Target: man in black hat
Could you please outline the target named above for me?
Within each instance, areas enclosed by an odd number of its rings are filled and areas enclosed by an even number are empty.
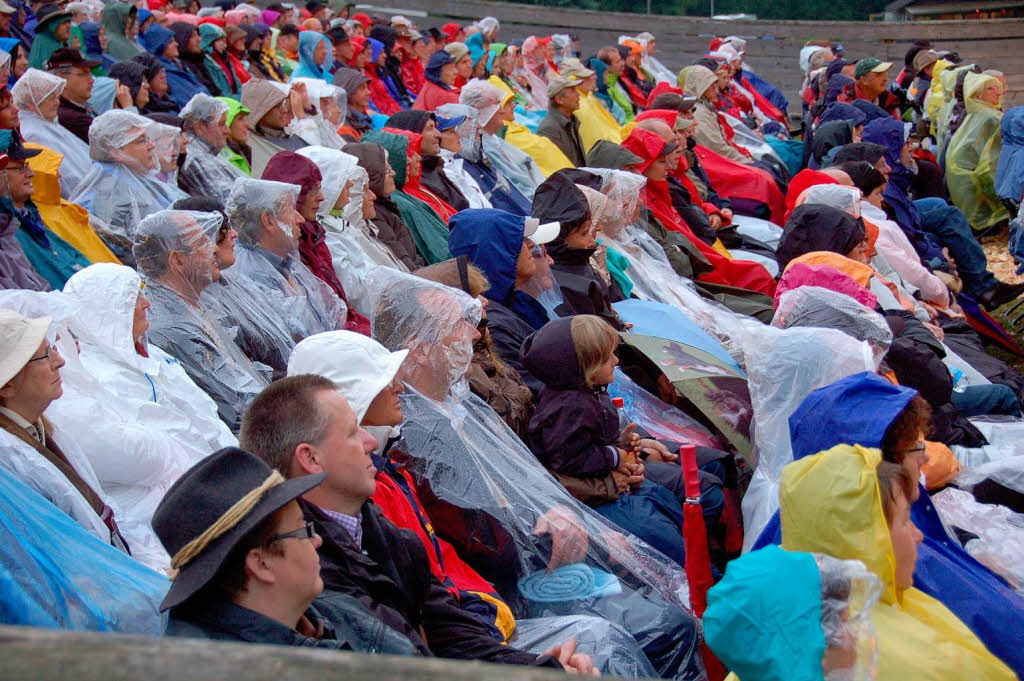
[[[286,479],[258,458],[237,448],[224,448],[196,464],[170,488],[153,515],[152,526],[172,559],[172,585],[160,607],[171,612],[166,635],[272,644],[341,649],[351,647],[351,641],[337,635],[335,629],[311,604],[323,590],[317,548],[322,544],[311,523],[306,522],[296,499],[325,480],[323,474]]]
[[[251,402],[243,418],[240,443],[294,482],[315,476],[324,483],[303,493],[299,503],[323,544],[318,544],[325,588],[357,598],[380,620],[409,639],[420,654],[511,664],[544,666],[591,674],[593,666],[589,656],[568,653],[572,646],[559,646],[549,652],[563,656],[533,654],[499,643],[484,622],[464,612],[449,591],[433,576],[423,543],[410,531],[397,529],[370,499],[376,490],[375,469],[370,455],[378,445],[376,439],[358,425],[355,413],[332,381],[320,376],[298,375],[275,381]]]
[[[342,26],[335,26],[327,31],[325,35],[332,44],[333,58],[332,72],[336,71],[350,62],[354,54],[354,49],[350,37]]]
[[[99,65],[99,61],[86,59],[77,49],[62,48],[55,51],[46,64],[47,71],[64,79],[66,84],[60,98],[58,113],[58,122],[88,145],[88,131],[93,119],[93,113],[88,105],[88,101],[91,96],[94,81],[91,69]],[[131,105],[130,91],[128,107]]]

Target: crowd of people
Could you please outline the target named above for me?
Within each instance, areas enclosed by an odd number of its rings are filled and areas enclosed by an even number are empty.
[[[893,63],[814,40],[799,52],[801,111],[745,60],[747,40],[721,36],[676,73],[663,65],[651,32],[585,51],[571,34],[503,41],[498,19],[428,28],[401,16],[370,16],[312,0],[304,5],[166,0],[0,3],[0,600],[6,623],[546,666],[572,674],[752,681],[784,679],[1013,679],[1024,672],[1024,415],[1024,377],[990,349],[1024,352],[989,313],[1024,293],[991,273],[978,236],[1011,228],[1010,249],[1024,256],[1024,112],[1001,110],[1006,77],[919,41],[892,82]]]

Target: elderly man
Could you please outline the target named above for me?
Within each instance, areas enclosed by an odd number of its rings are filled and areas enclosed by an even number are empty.
[[[888,80],[888,71],[892,66],[892,62],[885,62],[873,57],[866,57],[858,61],[854,70],[855,90],[856,99],[863,99],[875,104],[891,114],[899,115],[899,98],[887,90]]]
[[[242,172],[220,154],[226,145],[229,128],[227,122],[228,106],[218,99],[201,93],[194,96],[181,111],[180,115],[187,140],[186,158],[179,172],[178,185],[191,195],[208,195],[225,202],[236,178],[245,177]]]
[[[369,499],[375,491],[375,469],[369,456],[378,445],[375,438],[360,427],[357,415],[332,381],[320,376],[297,375],[276,382],[251,403],[243,421],[242,444],[291,480],[313,475],[324,479],[321,485],[306,492],[300,502],[305,518],[322,540],[319,550],[322,576],[327,588],[358,598],[389,626],[407,636],[420,654],[517,664],[561,667],[556,657],[522,652],[497,642],[483,623],[462,610],[452,594],[430,572],[425,548],[413,534],[397,529]],[[589,672],[592,664],[586,655],[566,661],[572,671]]]
[[[585,165],[585,151],[580,134],[580,121],[573,115],[580,107],[580,97],[576,87],[583,83],[581,79],[554,76],[548,84],[549,109],[547,114],[537,128],[537,134],[549,138],[577,168]]]
[[[67,443],[67,452],[55,441],[48,422],[43,415],[49,405],[63,394],[60,370],[65,364],[56,343],[49,340],[50,317],[29,319],[11,309],[0,309],[0,466],[30,486],[94,535],[123,550],[128,550],[115,523],[114,511],[101,496],[101,487],[87,458],[78,450],[73,440]]]
[[[234,432],[238,430],[245,404],[266,385],[270,367],[259,369],[235,346],[230,334],[200,302],[200,294],[219,274],[213,246],[223,218],[218,214],[187,211],[164,210],[151,215],[140,223],[134,238],[133,252],[139,271],[146,283],[146,291],[150,304],[148,337],[150,341],[179,360],[192,380],[217,403],[219,416]]]
[[[68,48],[60,48],[51,55],[45,66],[47,71],[66,80],[66,85],[60,97],[60,104],[58,108],[58,122],[85,143],[89,144],[89,128],[93,120],[93,114],[88,104],[92,94],[94,79],[90,70],[100,65],[99,61],[89,60],[82,56],[80,51]]]
[[[303,216],[298,212],[296,203],[300,190],[298,186],[275,181],[244,178],[237,181],[229,196],[225,209],[232,228],[240,235],[235,250],[235,269],[258,289],[264,306],[274,310],[274,316],[286,326],[295,342],[316,333],[345,327],[348,311],[346,302],[339,297],[302,262],[298,248]]]
[[[325,617],[317,598],[323,590],[317,548],[322,544],[311,523],[305,522],[296,499],[324,481],[323,473],[287,480],[253,455],[236,448],[224,448],[198,463],[168,492],[154,514],[153,526],[170,556],[176,576],[160,607],[170,611],[167,636],[332,649],[366,649],[355,632],[344,624],[344,618]],[[385,652],[405,653],[393,632],[380,632]],[[349,599],[348,615],[366,617],[368,613]],[[210,534],[215,525],[222,527],[216,534]]]

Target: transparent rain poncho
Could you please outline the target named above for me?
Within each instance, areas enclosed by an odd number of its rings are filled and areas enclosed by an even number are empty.
[[[140,276],[129,267],[100,262],[76,273],[66,285],[63,293],[80,307],[67,326],[79,343],[81,364],[91,381],[74,381],[74,399],[55,401],[51,417],[78,445],[90,460],[102,487],[122,508],[118,523],[129,542],[134,557],[154,569],[166,571],[171,560],[150,527],[153,511],[171,485],[194,464],[224,446],[237,446],[237,440],[218,417],[215,403],[193,383],[177,360],[142,338],[133,338],[133,317],[138,297],[145,294]],[[137,343],[146,349],[147,357],[136,351]]]
[[[216,402],[220,417],[234,433],[239,429],[243,412],[249,401],[267,385],[270,367],[257,368],[237,347],[228,331],[220,325],[210,310],[200,302],[200,293],[214,281],[214,245],[223,219],[219,214],[188,211],[164,210],[150,216],[141,222],[135,236],[133,251],[139,271],[146,283],[146,295],[150,302],[148,338],[152,343],[179,360],[191,379]],[[171,259],[171,253],[182,257]]]
[[[314,115],[292,121],[290,130],[310,145],[327,147],[333,149],[340,149],[347,143],[336,131],[345,120],[348,108],[346,91],[342,88],[317,78],[294,78],[291,82],[305,84],[310,105],[317,111]],[[328,120],[328,113],[334,120]]]
[[[731,562],[723,579],[711,590],[704,623],[709,646],[735,674],[760,681],[782,681],[786,679],[820,679],[824,681],[871,681],[877,674],[878,637],[870,616],[882,593],[881,581],[858,560],[841,560],[822,553],[788,552],[773,546]]]
[[[460,190],[469,203],[471,208],[492,208],[488,195],[483,191],[475,179],[463,167],[464,159],[474,163],[480,160],[482,140],[477,123],[477,109],[464,104],[445,104],[437,108],[436,114],[448,118],[464,116],[465,120],[455,127],[461,144],[461,150],[457,155],[450,150],[442,149],[439,154],[444,159],[444,173]]]
[[[295,342],[314,334],[344,327],[347,316],[347,305],[329,286],[315,275],[302,263],[298,248],[298,229],[282,219],[289,214],[297,214],[295,209],[297,198],[301,190],[299,186],[267,180],[242,178],[237,180],[226,202],[225,210],[232,227],[240,235],[235,248],[236,261],[232,271],[245,277],[257,290],[262,304],[274,311],[273,317],[281,320]],[[276,226],[266,227],[264,221],[268,213],[275,222]],[[239,284],[245,286],[246,282],[239,280]]]
[[[963,211],[973,229],[981,230],[1008,219],[1008,214],[995,190],[995,175],[1002,146],[1001,127],[1002,113],[999,108],[981,100],[980,95],[991,84],[1002,86],[996,77],[970,73],[965,78],[964,91],[967,114],[962,123],[950,140],[945,157],[946,181],[952,202]]]
[[[84,495],[60,470],[34,448],[6,430],[0,429],[0,468],[16,478],[49,501],[89,533],[106,543],[110,543],[110,530]],[[58,292],[34,292],[16,289],[0,291],[0,308],[13,310],[31,319],[50,317],[52,322],[47,334],[47,341],[56,346],[66,364],[60,371],[62,379],[66,381],[81,373],[73,336],[67,331],[66,320],[77,312],[77,306]],[[89,460],[72,437],[65,437],[53,423],[45,435],[60,446],[69,464],[92,491],[101,496],[113,511],[116,520],[120,515],[120,509],[115,502],[102,494],[102,488]],[[60,399],[75,399],[69,393]]]
[[[208,195],[225,204],[235,180],[245,176],[244,173],[220,155],[226,141],[216,147],[197,133],[195,127],[197,123],[216,128],[221,120],[228,112],[228,105],[216,98],[199,92],[187,102],[180,112],[187,138],[186,158],[180,170],[180,185],[192,195]]]
[[[519,618],[560,615],[593,615],[621,624],[636,638],[660,675],[699,679],[703,675],[696,618],[690,613],[687,581],[683,569],[633,536],[627,536],[609,522],[571,497],[486,403],[471,393],[463,377],[472,360],[475,329],[480,316],[479,302],[460,291],[383,267],[371,272],[370,283],[373,306],[373,337],[393,351],[405,348],[411,350],[400,374],[408,387],[402,398],[404,417],[400,441],[394,450],[408,457],[407,466],[421,485],[429,487],[435,529],[460,548],[460,554],[492,581]],[[584,561],[563,567],[559,575],[545,575],[550,552],[549,535],[542,529],[551,521],[558,527],[580,527],[590,540]],[[445,510],[455,522],[441,522]]]
[[[548,107],[547,86],[547,79],[548,67],[542,46],[536,36],[531,35],[524,40],[521,50],[523,66],[516,68],[512,77],[517,80],[521,78],[525,79],[528,84],[527,94],[534,109],[542,111],[546,111]]]
[[[157,179],[150,174],[155,170],[152,149],[147,142],[147,133],[154,122],[128,111],[112,110],[95,118],[90,128],[90,154],[93,164],[69,200],[89,211],[92,223],[102,238],[115,250],[128,251],[140,221],[147,216],[166,208],[179,199],[187,197],[186,193],[174,186]]]
[[[813,285],[805,285],[782,294],[772,322],[773,327],[784,329],[796,327],[832,328],[841,331],[857,340],[869,342],[876,362],[880,362],[887,352],[892,341],[892,332],[882,315],[856,301],[848,295]]]
[[[170,185],[176,185],[178,174],[178,159],[182,132],[178,127],[157,122],[153,122],[147,131],[147,135],[153,146],[154,165],[156,178]]]
[[[45,118],[41,112],[41,106],[58,100],[67,82],[62,78],[30,67],[17,81],[11,91],[14,102],[20,111],[20,131],[24,140],[59,151],[65,156],[60,168],[61,197],[68,199],[92,165],[88,145],[59,123],[55,113],[52,119]]]
[[[862,192],[856,187],[834,184],[821,185],[813,185],[800,194],[795,205],[812,204],[821,204],[830,206],[843,211],[855,218],[861,217],[861,204]]]
[[[358,163],[356,157],[331,148],[311,146],[297,152],[316,163],[323,178],[321,187],[325,197],[321,205],[318,221],[326,230],[325,241],[331,253],[334,270],[344,287],[349,303],[361,314],[369,316],[370,312],[366,279],[370,271],[378,265],[408,271],[389,249],[375,238],[376,227],[362,216],[362,204],[368,182],[368,174]],[[336,205],[346,183],[351,183],[348,203],[340,209]]]

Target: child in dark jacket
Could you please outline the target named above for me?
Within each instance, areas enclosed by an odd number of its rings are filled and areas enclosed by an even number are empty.
[[[682,507],[675,495],[660,485],[644,478],[645,466],[635,455],[646,444],[633,431],[633,424],[620,432],[618,414],[605,388],[614,380],[614,369],[618,362],[614,352],[618,342],[618,333],[603,320],[593,315],[578,315],[551,321],[524,341],[521,358],[527,370],[544,383],[529,427],[528,444],[539,460],[563,482],[571,494],[605,517],[682,564],[685,558],[681,533]],[[580,479],[570,484],[567,477]]]

